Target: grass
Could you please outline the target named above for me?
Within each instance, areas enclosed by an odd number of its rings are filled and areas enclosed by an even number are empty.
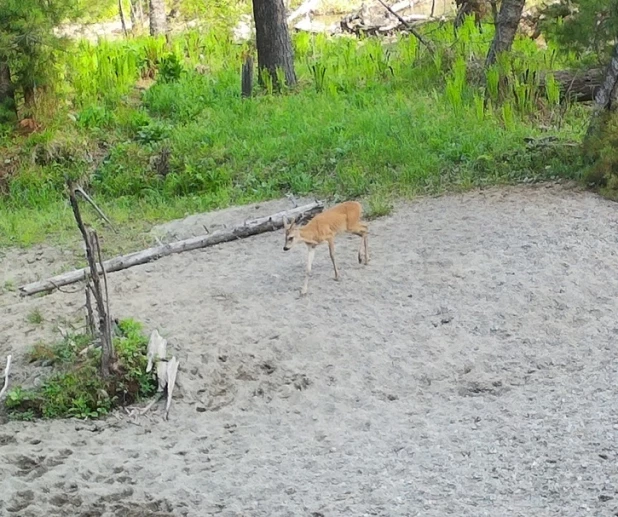
[[[365,197],[375,216],[388,214],[391,199],[504,183],[578,176],[579,156],[568,148],[529,152],[523,138],[551,134],[567,140],[580,138],[588,117],[584,107],[558,105],[555,82],[542,89],[538,82],[539,73],[574,64],[574,56],[536,48],[530,40],[517,40],[513,52],[488,72],[488,92],[484,90],[485,76],[477,63],[485,55],[493,32],[489,25],[481,35],[469,19],[454,40],[452,28],[428,25],[425,29],[439,50],[430,56],[413,37],[404,36],[391,43],[369,38],[358,41],[298,33],[294,39],[299,86],[275,97],[258,91],[251,101],[239,97],[239,69],[246,47],[233,45],[227,38],[190,32],[177,37],[168,49],[163,41],[146,38],[94,46],[82,43],[59,64],[64,81],[60,87],[71,101],[69,106],[51,111],[44,131],[26,138],[6,135],[0,142],[0,151],[19,158],[8,183],[8,194],[0,198],[0,245],[26,246],[49,239],[64,241],[75,235],[71,211],[62,195],[66,176],[83,179],[98,203],[124,233],[117,246],[121,248],[130,236],[134,248],[152,223],[236,204],[265,200],[292,193],[300,196],[310,194],[333,201]],[[505,99],[499,99],[494,87],[500,75],[508,77],[509,89]],[[141,93],[134,89],[137,80],[154,77],[156,83]]]
[[[107,415],[114,407],[123,406],[153,395],[156,389],[156,382],[153,374],[147,374],[145,370],[147,362],[146,353],[148,339],[143,335],[140,324],[132,320],[124,320],[119,323],[120,334],[114,341],[119,364],[119,373],[106,380],[101,377],[98,370],[101,355],[99,349],[91,347],[92,341],[89,335],[81,334],[68,336],[54,346],[42,343],[36,344],[27,356],[29,361],[43,367],[52,368],[52,372],[37,388],[25,389],[19,386],[12,388],[7,394],[5,406],[10,417],[14,419],[29,420],[36,418],[97,418]]]
[[[27,322],[33,325],[40,325],[44,320],[44,318],[42,314],[39,309],[34,309],[28,314],[26,318]]]

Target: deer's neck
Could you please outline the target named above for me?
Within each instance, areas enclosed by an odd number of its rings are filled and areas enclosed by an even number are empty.
[[[299,236],[302,241],[309,246],[315,246],[320,243],[316,239],[315,234],[312,230],[306,226],[299,229]]]

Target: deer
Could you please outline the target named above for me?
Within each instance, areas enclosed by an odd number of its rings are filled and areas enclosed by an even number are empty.
[[[288,251],[297,243],[304,242],[307,246],[308,252],[305,279],[301,291],[301,296],[307,295],[308,284],[316,248],[320,243],[328,242],[330,257],[334,268],[335,280],[339,281],[340,277],[335,258],[335,249],[334,240],[336,235],[342,233],[349,233],[362,237],[358,253],[358,262],[367,265],[369,261],[368,250],[368,225],[361,221],[362,207],[358,201],[347,201],[334,206],[317,215],[304,226],[298,226],[294,220],[288,221],[284,218],[285,240],[283,250]]]

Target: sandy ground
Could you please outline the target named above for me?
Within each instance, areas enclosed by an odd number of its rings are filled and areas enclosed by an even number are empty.
[[[343,281],[335,283],[326,247],[317,254],[308,297],[299,299],[306,251],[300,248],[284,253],[282,233],[273,233],[167,258],[111,276],[113,312],[120,317],[137,317],[166,336],[181,362],[179,387],[169,422],[162,420],[161,408],[136,419],[120,414],[103,422],[62,421],[29,423],[5,422],[0,426],[0,516],[336,516],[618,516],[618,360],[616,352],[618,301],[618,205],[576,190],[544,186],[496,190],[423,200],[398,207],[392,216],[371,222],[369,267],[356,264],[357,237],[340,238],[337,250]],[[82,292],[25,299],[7,291],[0,296],[0,365],[8,352],[15,355],[13,382],[32,382],[34,373],[23,361],[23,352],[38,340],[54,338],[53,328],[75,318],[82,303]],[[42,249],[21,253],[5,250],[0,269],[0,285],[22,282],[56,270],[68,258],[58,251]],[[230,224],[241,214],[270,213],[271,205],[229,212]],[[32,310],[39,309],[46,322],[37,326],[25,321]]]

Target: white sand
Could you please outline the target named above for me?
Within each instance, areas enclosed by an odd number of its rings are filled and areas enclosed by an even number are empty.
[[[0,516],[298,516],[370,515],[393,516],[611,516],[618,512],[618,360],[615,347],[618,336],[618,206],[593,195],[559,187],[511,188],[418,201],[370,224],[370,266],[356,263],[358,237],[339,238],[337,252],[343,281],[335,283],[326,246],[317,253],[307,298],[299,298],[306,252],[300,248],[284,253],[282,233],[273,233],[184,254],[111,275],[113,314],[143,320],[148,331],[158,327],[182,362],[179,383],[169,422],[163,422],[161,408],[135,420],[121,414],[103,422],[60,421],[0,424]],[[67,315],[72,319],[82,303],[82,292],[21,299],[14,293],[0,295],[0,370],[7,353],[14,353],[14,382],[33,382],[34,369],[23,361],[23,353],[39,339],[51,339],[53,327]],[[5,251],[0,270],[0,286],[10,279],[18,283],[56,272],[65,259],[60,252],[41,248],[38,262],[36,252]],[[26,316],[37,307],[47,320],[39,328],[27,322]],[[246,213],[268,214],[276,203]]]

